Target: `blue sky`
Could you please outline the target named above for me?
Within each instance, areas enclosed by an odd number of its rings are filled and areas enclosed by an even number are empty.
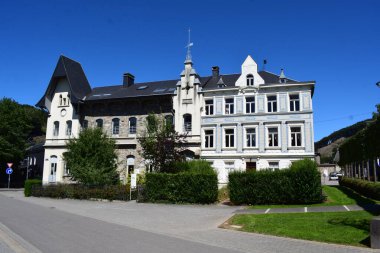
[[[291,1],[272,0],[198,1],[116,1],[112,0],[102,1],[15,1],[0,2],[0,97],[10,97],[23,104],[35,104],[44,93],[59,56],[63,54],[81,63],[92,87],[120,84],[124,72],[134,73],[137,82],[179,78],[186,52],[187,29],[191,27],[194,46],[192,52],[195,67],[200,75],[209,75],[214,64],[220,66],[222,74],[238,73],[242,62],[249,53],[262,68],[262,59],[268,59],[267,70],[278,74],[283,67],[286,75],[297,80],[317,80],[313,101],[315,125],[315,141],[334,131],[369,117],[375,109],[375,104],[380,103],[380,89],[374,85],[380,78],[380,1],[375,0],[349,1]]]

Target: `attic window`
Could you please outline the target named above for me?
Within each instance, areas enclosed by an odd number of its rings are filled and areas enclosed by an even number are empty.
[[[145,85],[146,86],[142,86],[135,88],[138,90],[143,90],[149,87]]]
[[[158,88],[153,91],[155,93],[162,93],[167,89],[165,88]]]
[[[247,84],[245,85],[250,86],[254,86],[254,78],[252,74],[248,74],[246,78],[248,78],[246,80]]]

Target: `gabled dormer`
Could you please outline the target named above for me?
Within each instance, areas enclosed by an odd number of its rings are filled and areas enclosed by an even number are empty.
[[[236,80],[235,86],[244,87],[251,87],[258,88],[260,85],[265,83],[263,78],[259,75],[258,71],[258,67],[256,63],[249,54],[241,66],[241,74],[237,81]]]
[[[65,56],[61,55],[58,60],[56,67],[51,78],[47,89],[44,95],[36,105],[38,107],[46,109],[51,113],[51,108],[54,95],[57,95],[57,106],[64,106],[75,105],[79,103],[85,96],[91,92],[91,88],[86,77],[81,65],[77,62]],[[60,86],[66,86],[67,87],[58,87]],[[55,94],[58,92],[60,94]],[[65,83],[64,85],[61,83]]]

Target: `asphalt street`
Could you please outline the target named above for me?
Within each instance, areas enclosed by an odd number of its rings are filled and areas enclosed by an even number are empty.
[[[334,252],[338,253],[349,252],[375,252],[370,249],[314,242],[227,230],[217,227],[242,208],[211,205],[198,206],[192,205],[139,204],[134,202],[104,202],[98,201],[60,200],[44,198],[24,198],[21,192],[0,192],[0,222],[28,243],[42,252],[249,252],[260,253],[279,252],[283,253],[308,252],[312,253],[321,252]]]

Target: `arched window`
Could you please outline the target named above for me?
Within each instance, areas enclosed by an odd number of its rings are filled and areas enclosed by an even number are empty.
[[[185,114],[184,116],[183,114],[183,119],[184,131],[186,132],[190,132],[192,129],[192,115],[190,114]]]
[[[254,86],[254,78],[252,74],[248,74],[246,78],[247,78],[247,86]]]
[[[136,117],[132,117],[130,118],[129,119],[129,134],[136,134],[137,126],[137,121]]]
[[[59,134],[59,122],[57,121],[54,122],[53,136],[58,136]]]
[[[71,136],[72,132],[72,121],[70,120],[68,121],[66,121],[66,136]]]
[[[120,120],[119,118],[115,118],[113,119],[112,120],[112,134],[114,135],[118,135],[119,133],[120,124]]]
[[[136,158],[132,155],[128,155],[130,156],[127,156],[127,162],[128,174],[130,174],[134,173],[135,159]]]
[[[59,99],[59,105],[62,106],[63,104],[62,94],[61,96],[60,94]]]
[[[49,178],[49,182],[56,182],[57,163],[58,161],[57,156],[51,156],[50,159],[50,169]]]
[[[97,119],[96,122],[96,126],[100,128],[103,128],[103,120],[101,119]]]

